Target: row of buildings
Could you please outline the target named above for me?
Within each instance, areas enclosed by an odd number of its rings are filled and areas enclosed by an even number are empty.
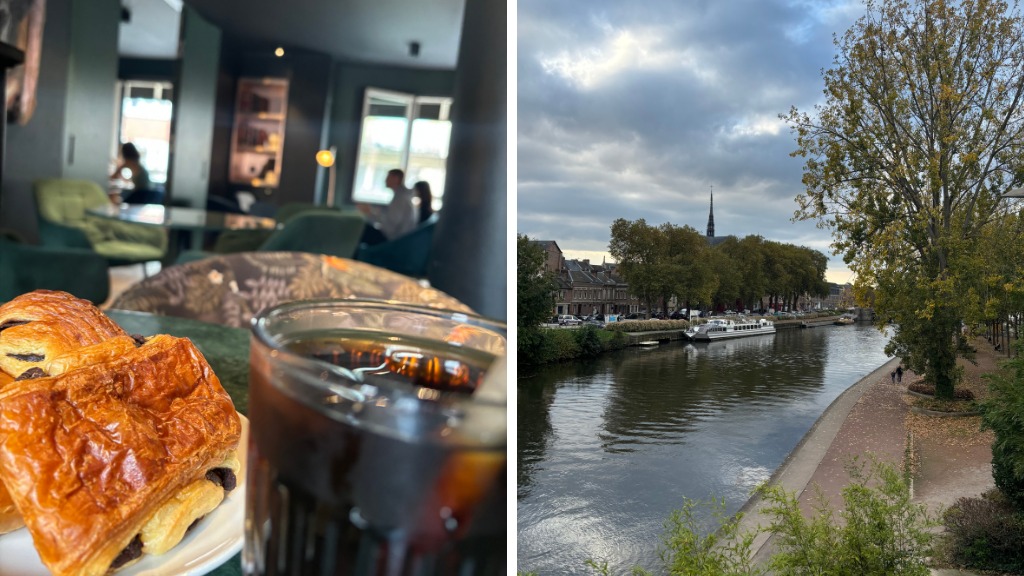
[[[617,274],[615,264],[592,265],[589,260],[566,259],[556,242],[552,240],[531,241],[545,251],[545,271],[551,273],[557,278],[558,286],[553,314],[570,314],[578,316],[638,313],[640,309],[640,300],[630,293],[627,282]]]
[[[628,284],[616,271],[617,265],[613,263],[592,264],[589,260],[566,259],[556,242],[552,240],[533,240],[532,244],[540,247],[546,255],[545,270],[557,278],[558,285],[553,314],[570,314],[578,316],[617,314],[646,313],[645,307],[638,297],[630,293]],[[830,284],[830,294],[825,297],[807,296],[799,299],[798,308],[802,310],[829,309],[843,309],[853,306],[852,285]],[[713,246],[725,240],[728,236],[715,236],[712,196],[706,233],[709,244]],[[671,302],[669,308],[675,308]]]
[[[570,314],[583,317],[593,314],[617,314],[646,313],[645,307],[638,297],[630,293],[628,283],[616,272],[616,263],[591,264],[590,260],[566,259],[555,240],[538,240],[530,242],[540,247],[546,254],[545,269],[556,277],[558,284],[554,307],[551,314]],[[800,298],[797,306],[802,310],[829,309],[845,309],[853,305],[852,285],[830,283],[830,292],[826,297],[808,296]]]

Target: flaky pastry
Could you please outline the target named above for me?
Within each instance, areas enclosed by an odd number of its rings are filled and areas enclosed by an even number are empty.
[[[135,548],[145,525],[173,498],[231,458],[239,442],[241,424],[233,404],[200,352],[188,340],[161,335],[109,362],[81,367],[56,376],[19,380],[0,391],[0,475],[28,528],[41,560],[56,575],[98,576],[107,573],[129,545]]]
[[[67,293],[47,290],[37,290],[17,297],[0,306],[0,370],[15,378],[35,367],[50,376],[57,375],[46,371],[47,365],[63,356],[76,355],[80,349],[98,344],[115,337],[128,337],[127,333],[91,303]]]

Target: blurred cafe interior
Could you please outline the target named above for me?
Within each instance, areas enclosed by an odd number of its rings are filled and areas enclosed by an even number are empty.
[[[294,298],[337,296],[401,297],[427,303],[437,291],[490,318],[506,319],[506,3],[457,0],[300,0],[10,0],[0,3],[11,25],[0,31],[0,61],[6,69],[6,120],[0,135],[0,303],[37,287],[65,290],[111,309],[140,282],[152,288],[160,274],[216,257],[232,264],[239,254],[290,252],[335,258],[332,265],[359,278],[324,290],[290,288]],[[433,213],[406,236],[369,247],[359,236],[365,222],[356,205],[386,206],[393,194],[385,185],[388,170],[403,169],[406,187],[427,181]],[[392,293],[375,292],[372,283],[399,286],[360,276],[363,263],[402,276],[415,288]],[[136,148],[149,178],[139,181],[137,168],[122,169],[123,144]],[[234,291],[250,287],[239,273]]]

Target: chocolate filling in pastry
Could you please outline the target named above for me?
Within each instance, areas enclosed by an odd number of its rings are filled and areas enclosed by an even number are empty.
[[[111,564],[110,569],[115,570],[131,561],[141,557],[143,549],[143,543],[140,536],[136,535],[126,548],[122,550],[120,554],[115,558]]]
[[[233,471],[229,468],[214,468],[207,472],[205,476],[207,480],[219,486],[223,487],[225,491],[230,492],[236,487],[236,477]]]
[[[14,381],[20,381],[38,378],[47,376],[45,371],[38,367],[32,367],[27,370],[17,377]]]
[[[13,358],[20,361],[27,362],[40,362],[44,360],[46,355],[42,354],[36,354],[32,353],[28,354],[23,354],[7,353],[6,356]]]
[[[137,347],[143,346],[146,342],[146,337],[140,334],[131,334],[130,336],[135,342]]]
[[[0,332],[7,329],[12,327],[26,324],[30,322],[30,320],[9,320],[0,324]]]

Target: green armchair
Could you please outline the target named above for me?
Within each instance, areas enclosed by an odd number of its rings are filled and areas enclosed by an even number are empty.
[[[292,215],[282,228],[276,230],[255,248],[247,247],[240,251],[256,251],[260,252],[283,251],[304,252],[346,258],[350,258],[354,255],[363,231],[365,221],[361,213],[330,210],[307,210]],[[180,264],[218,255],[216,252],[193,251],[182,252],[175,263]]]
[[[98,304],[103,303],[108,298],[110,287],[107,261],[101,256],[88,248],[63,248],[31,245],[22,243],[16,235],[0,231],[0,302],[5,302],[19,295],[38,289],[48,289],[65,291]]]
[[[39,233],[43,246],[91,249],[106,259],[110,265],[132,264],[163,259],[167,248],[167,234],[163,229],[101,218],[87,214],[88,209],[109,204],[109,199],[100,186],[90,181],[66,179],[43,179],[33,183],[39,223]]]

